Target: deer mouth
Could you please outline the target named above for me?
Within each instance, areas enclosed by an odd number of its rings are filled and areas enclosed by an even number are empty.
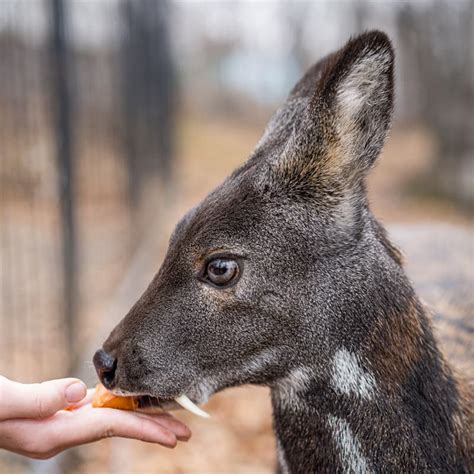
[[[210,417],[210,415],[190,400],[187,396],[183,394],[173,399],[167,399],[146,395],[141,395],[136,397],[138,404],[138,409],[146,411],[160,409],[165,411],[178,409],[182,408],[198,416],[206,418]]]
[[[178,404],[172,399],[168,399],[160,398],[148,395],[140,395],[134,397],[138,404],[138,409],[149,410],[160,409],[164,411],[173,410],[180,408]]]

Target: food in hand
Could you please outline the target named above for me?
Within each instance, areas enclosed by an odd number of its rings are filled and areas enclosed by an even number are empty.
[[[125,397],[116,395],[106,389],[102,384],[98,384],[95,390],[92,401],[92,406],[96,408],[113,408],[125,410],[137,410],[139,406],[137,398],[132,396]]]

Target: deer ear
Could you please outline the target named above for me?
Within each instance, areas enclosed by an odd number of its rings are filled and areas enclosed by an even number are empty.
[[[394,54],[390,41],[384,33],[372,31],[352,39],[340,50],[326,58],[322,65],[320,78],[313,87],[313,92],[304,111],[294,125],[293,131],[276,166],[280,175],[286,178],[286,181],[304,191],[327,189],[334,185],[347,186],[351,183],[360,181],[371,167],[380,152],[390,125],[393,106],[393,76]]]

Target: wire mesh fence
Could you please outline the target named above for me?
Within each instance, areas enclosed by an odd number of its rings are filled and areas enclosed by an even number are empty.
[[[80,33],[73,2],[59,0],[38,2],[1,2],[3,25],[0,34],[0,132],[1,138],[0,183],[0,373],[20,380],[31,381],[63,375],[77,367],[80,350],[94,330],[97,310],[111,293],[132,252],[142,237],[139,220],[147,181],[169,177],[173,148],[173,119],[175,92],[166,18],[166,2],[92,2],[86,6],[86,14],[108,24],[96,24],[96,31],[108,30],[108,37],[95,41]]]

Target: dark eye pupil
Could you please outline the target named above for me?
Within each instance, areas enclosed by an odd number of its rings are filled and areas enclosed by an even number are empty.
[[[210,269],[214,275],[222,275],[229,271],[230,269],[226,262],[219,261],[219,263],[213,263],[210,265]]]
[[[217,285],[223,285],[228,283],[237,275],[238,271],[238,265],[235,260],[218,258],[210,262],[207,267],[207,273],[209,280],[213,283]]]

